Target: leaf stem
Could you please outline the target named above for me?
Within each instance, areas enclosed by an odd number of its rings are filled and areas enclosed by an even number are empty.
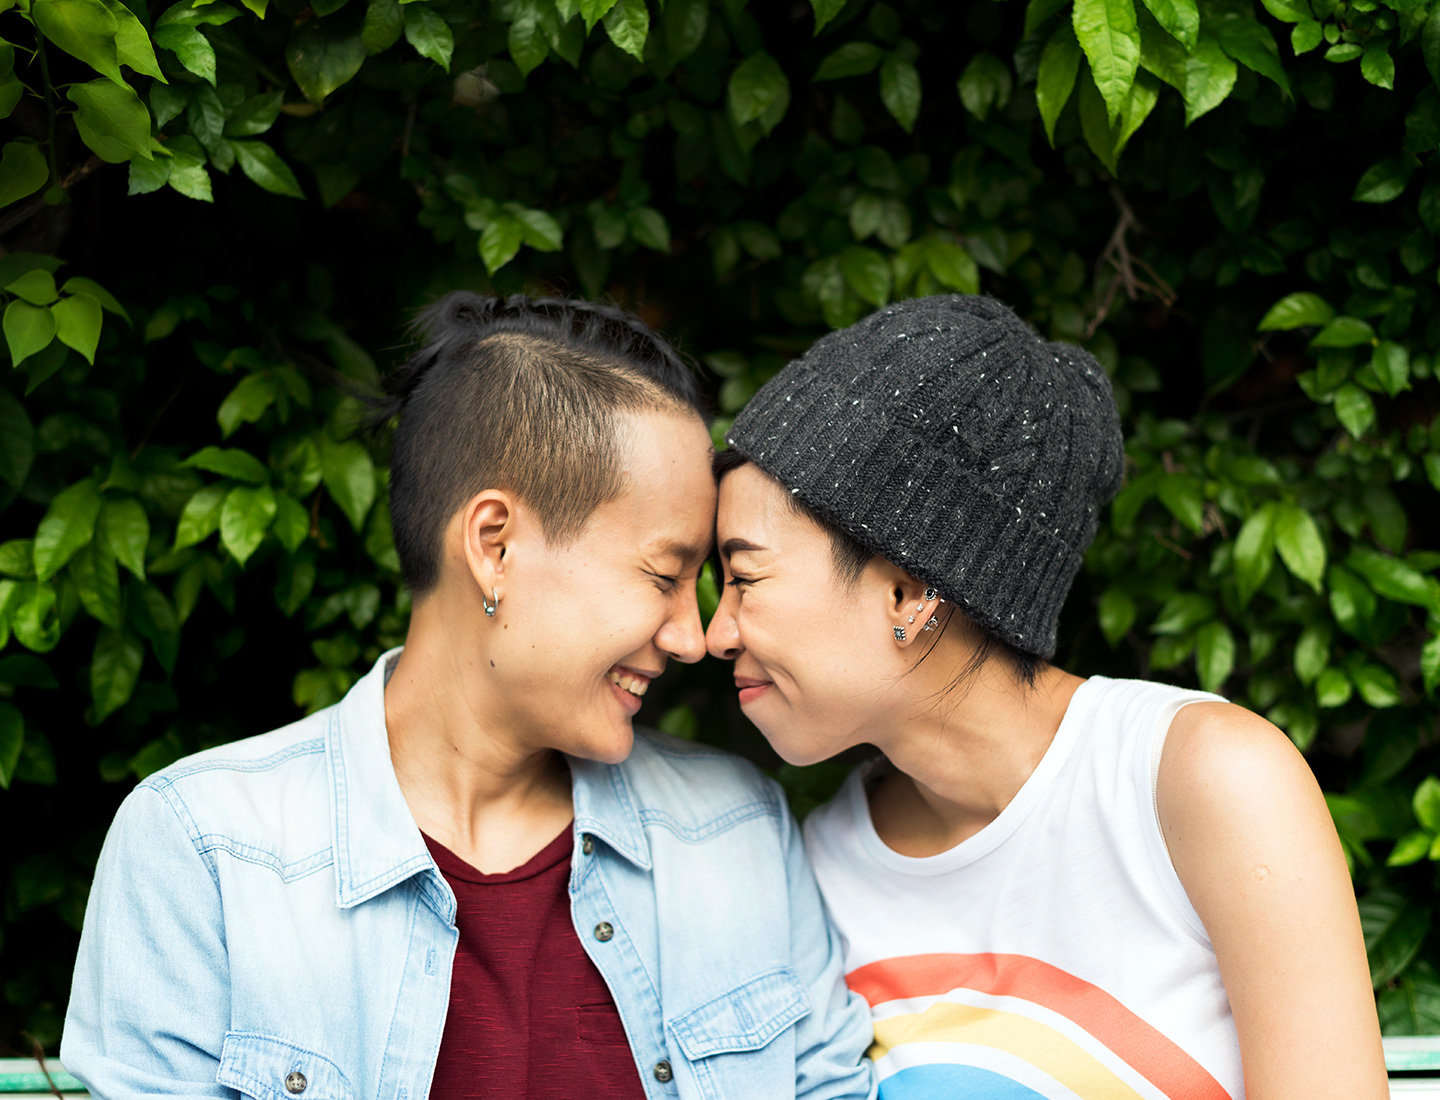
[[[50,183],[52,187],[59,183],[59,174],[56,150],[56,124],[57,114],[54,102],[54,89],[50,76],[47,57],[44,47],[44,37],[37,28],[36,37],[36,54],[39,60],[44,88],[44,96],[47,112],[47,133],[46,150],[50,173]]]

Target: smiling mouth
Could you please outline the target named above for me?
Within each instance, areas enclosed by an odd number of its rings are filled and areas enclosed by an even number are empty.
[[[629,669],[616,666],[607,673],[607,679],[624,690],[638,697],[643,697],[648,689],[652,677],[647,676]]]

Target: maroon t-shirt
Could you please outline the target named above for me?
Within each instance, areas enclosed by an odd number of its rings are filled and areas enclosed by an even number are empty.
[[[643,1100],[644,1092],[619,1014],[604,979],[585,953],[571,921],[568,891],[573,833],[569,827],[527,863],[504,874],[483,874],[426,835],[426,845],[456,896],[459,935],[452,974],[448,1010],[430,1095],[437,1100],[568,1100],[583,1095],[588,1100]]]

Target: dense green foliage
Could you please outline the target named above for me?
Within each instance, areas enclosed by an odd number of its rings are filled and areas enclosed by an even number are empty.
[[[644,313],[706,366],[724,422],[771,372],[823,332],[899,296],[977,289],[1005,298],[1049,335],[1086,344],[1115,376],[1132,466],[1064,616],[1060,660],[1075,671],[1164,677],[1225,692],[1283,727],[1318,771],[1352,862],[1385,1026],[1394,1033],[1440,1030],[1440,935],[1431,935],[1440,844],[1436,685],[1440,682],[1440,389],[1435,237],[1440,228],[1440,4],[1419,0],[1099,0],[812,0],[315,0],[186,0],[149,9],[137,0],[0,0],[0,110],[13,128],[0,156],[0,278],[8,368],[0,386],[0,854],[0,1043],[55,1047],[90,869],[112,810],[135,779],[192,750],[276,725],[335,700],[406,624],[387,515],[384,452],[353,436],[360,406],[412,308],[451,286],[607,295]],[[710,662],[666,676],[646,700],[650,721],[774,761],[733,704],[722,667]],[[781,773],[801,811],[834,787],[836,765]]]

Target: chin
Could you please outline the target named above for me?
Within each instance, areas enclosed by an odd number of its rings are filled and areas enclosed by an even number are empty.
[[[796,766],[806,766],[824,761],[839,750],[827,744],[821,744],[795,731],[787,731],[778,723],[761,721],[751,717],[751,721],[757,726],[775,752],[788,764]]]
[[[597,732],[591,736],[582,736],[575,746],[566,750],[570,755],[608,765],[620,764],[628,758],[634,746],[634,730],[627,721],[623,730],[609,730],[603,733]]]

